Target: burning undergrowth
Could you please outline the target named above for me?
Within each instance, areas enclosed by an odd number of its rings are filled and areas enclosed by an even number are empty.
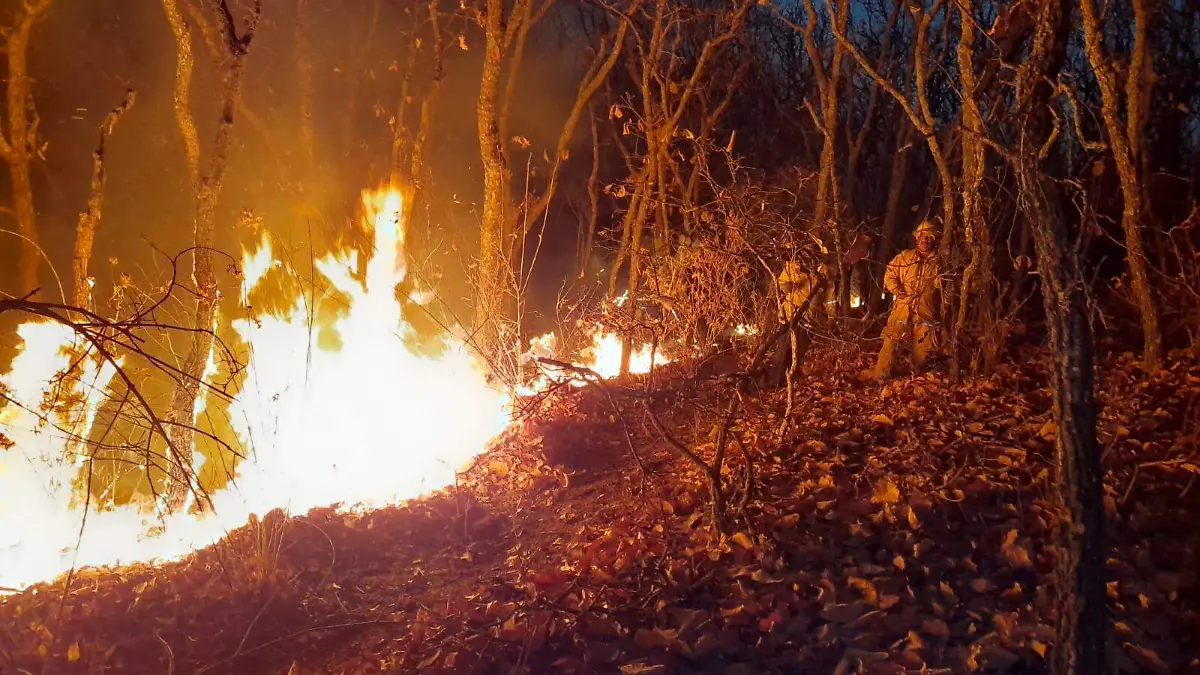
[[[403,505],[360,514],[321,508],[295,519],[276,513],[236,531],[226,542],[169,565],[78,573],[64,599],[62,580],[7,598],[0,608],[0,655],[5,667],[40,672],[314,673],[449,672],[794,672],[797,662],[820,672],[1043,672],[1054,642],[1053,445],[1043,361],[1032,357],[989,378],[953,385],[935,374],[865,388],[850,377],[855,365],[812,373],[801,385],[794,429],[778,448],[770,441],[782,406],[779,392],[750,397],[737,430],[757,461],[756,490],[720,535],[708,527],[707,490],[694,464],[680,461],[646,422],[643,384],[559,388],[458,477],[455,486]],[[1192,666],[1200,627],[1194,457],[1199,368],[1183,361],[1149,381],[1125,358],[1105,369],[1101,438],[1106,442],[1113,546],[1107,572],[1115,624],[1110,657],[1126,672],[1176,672]],[[674,436],[708,457],[711,419],[697,421],[697,412],[726,391],[720,382],[673,381],[698,408],[652,394],[650,407]],[[648,470],[645,481],[626,444],[623,420]],[[734,460],[728,477],[740,477],[741,464]]]
[[[407,302],[398,301],[397,290],[410,282],[401,191],[389,187],[363,193],[362,229],[374,240],[367,256],[350,247],[312,261],[311,278],[287,266],[294,255],[264,233],[257,245],[244,253],[239,269],[240,299],[227,330],[211,353],[195,407],[196,434],[168,443],[177,410],[162,411],[141,392],[155,368],[178,380],[188,376],[161,366],[177,356],[149,354],[138,345],[160,338],[116,324],[90,333],[67,322],[29,322],[19,328],[24,346],[1,381],[6,390],[0,425],[7,451],[0,453],[0,586],[21,587],[81,567],[176,559],[220,539],[249,519],[280,508],[294,514],[338,502],[356,507],[393,504],[453,484],[456,470],[477,455],[511,422],[511,396],[491,381],[486,367],[466,339],[447,327],[419,339],[411,315],[424,295],[413,289]],[[597,331],[585,352],[587,363],[609,375],[619,369],[621,343],[615,336]],[[304,292],[270,294],[282,277]]]
[[[140,386],[132,377],[122,380],[144,336],[139,334],[104,350],[104,339],[81,340],[80,329],[59,323],[28,323],[20,327],[25,346],[4,378],[10,388],[0,425],[14,446],[0,456],[0,585],[15,586],[52,578],[74,567],[173,559],[218,540],[253,516],[279,508],[295,513],[338,502],[373,505],[389,504],[451,484],[456,468],[480,452],[508,423],[505,395],[488,384],[482,365],[467,346],[448,335],[436,336],[445,348],[431,354],[410,348],[413,329],[394,291],[409,276],[402,203],[398,189],[385,188],[363,193],[363,227],[375,240],[372,253],[360,262],[356,249],[337,251],[314,261],[313,291],[269,312],[253,309],[247,300],[269,272],[284,267],[290,252],[275,250],[269,237],[244,254],[240,271],[244,317],[231,322],[237,348],[212,349],[204,381],[237,370],[241,384],[235,393],[205,386],[195,402],[197,437],[219,440],[216,452],[200,447],[176,447],[182,437],[163,431],[177,411],[157,411],[142,398],[147,431],[144,444],[127,440],[104,410],[117,398],[115,385]],[[101,454],[122,465],[136,487],[120,501],[92,496],[92,468]],[[198,516],[171,497],[184,482],[204,511]],[[324,305],[337,305],[333,324],[320,331],[313,321]],[[44,402],[61,397],[64,371],[77,392],[50,408]],[[203,485],[198,476],[220,477],[219,486]],[[326,332],[336,332],[338,348],[329,348]],[[83,474],[88,489],[77,488]]]

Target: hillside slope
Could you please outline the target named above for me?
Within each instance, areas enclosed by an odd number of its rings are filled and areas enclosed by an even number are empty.
[[[793,424],[782,444],[774,441],[785,394],[776,391],[746,399],[725,477],[732,498],[724,534],[710,528],[707,487],[696,467],[679,457],[646,423],[641,383],[609,387],[621,415],[598,387],[560,388],[541,401],[451,488],[399,507],[345,515],[328,508],[290,519],[277,512],[232,534],[228,541],[173,564],[78,572],[64,598],[62,580],[0,600],[0,672],[61,673],[546,673],[1043,672],[1055,625],[1051,572],[1054,558],[1053,437],[1042,355],[1031,354],[1020,364],[957,386],[935,374],[868,386],[855,381],[852,368],[818,367],[798,384]],[[1125,672],[1189,672],[1200,667],[1200,547],[1197,430],[1200,365],[1182,360],[1148,381],[1125,355],[1103,369],[1101,437],[1110,471],[1112,659]],[[656,381],[651,405],[673,436],[708,458],[727,383],[690,380],[679,366],[671,380]],[[752,493],[743,501],[744,447],[757,461]],[[625,426],[648,471],[644,477],[630,454]]]

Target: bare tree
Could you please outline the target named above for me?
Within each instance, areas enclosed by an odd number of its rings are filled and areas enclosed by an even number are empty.
[[[67,346],[71,351],[70,365],[48,382],[40,410],[29,409],[42,423],[54,425],[66,437],[73,452],[86,452],[86,462],[78,486],[86,497],[85,511],[90,508],[93,493],[104,493],[115,485],[103,488],[95,484],[97,461],[120,458],[123,464],[138,465],[145,475],[187,473],[187,468],[177,470],[173,465],[181,459],[178,453],[170,452],[174,423],[152,404],[146,380],[137,373],[157,373],[177,380],[187,376],[180,368],[147,348],[149,335],[194,333],[194,329],[160,321],[159,312],[182,287],[178,282],[178,263],[182,253],[171,260],[172,275],[160,296],[148,298],[148,302],[127,316],[109,319],[86,307],[34,300],[28,297],[0,299],[0,315],[11,312],[66,326],[77,338]],[[87,362],[106,365],[116,377],[106,396],[101,414],[110,421],[85,438],[76,435],[78,430],[74,424],[64,426],[54,421],[49,411],[76,411],[82,394],[89,385],[81,380]],[[207,331],[222,358],[235,369],[240,368],[231,350],[210,331]],[[194,428],[191,432],[200,434],[237,457],[238,451],[216,435]],[[183,489],[203,500],[208,499],[204,487],[194,480],[184,484]],[[206,393],[229,400],[230,392],[206,385]],[[10,405],[28,405],[14,399],[0,396]],[[148,480],[151,497],[157,497],[154,480]],[[108,439],[115,431],[120,440]]]
[[[1148,58],[1147,31],[1150,15],[1146,0],[1133,0],[1133,44],[1125,82],[1124,120],[1122,120],[1120,96],[1114,65],[1104,46],[1104,31],[1093,0],[1080,0],[1086,54],[1097,79],[1101,95],[1103,118],[1120,182],[1123,201],[1122,222],[1133,293],[1141,318],[1144,344],[1143,357],[1145,370],[1153,372],[1158,369],[1162,358],[1162,340],[1160,332],[1158,310],[1152,289],[1141,229],[1142,215],[1142,177],[1139,170],[1146,118],[1143,106],[1149,99],[1150,78],[1146,76],[1152,60]]]
[[[175,0],[163,0],[164,10],[175,34],[177,50],[176,114],[185,142],[189,172],[193,175],[196,200],[194,224],[193,276],[196,285],[193,327],[189,347],[172,395],[168,429],[171,449],[177,460],[171,463],[171,483],[167,498],[169,507],[176,510],[186,502],[191,475],[194,430],[192,426],[202,378],[212,350],[217,286],[212,254],[216,228],[216,208],[226,167],[235,112],[238,106],[246,58],[261,12],[261,0],[255,0],[244,33],[238,34],[235,20],[225,0],[216,4],[217,21],[225,53],[220,114],[212,149],[204,175],[199,174],[199,147],[195,128],[191,121],[188,92],[193,62],[190,33]]]
[[[31,92],[32,79],[28,75],[27,53],[33,27],[51,5],[52,0],[21,0],[11,25],[0,26],[0,36],[4,41],[4,49],[8,67],[6,91],[7,128],[0,135],[0,156],[9,167],[13,206],[11,210],[4,209],[16,218],[20,243],[18,269],[19,295],[25,295],[38,289],[38,273],[42,254],[39,248],[33,190],[30,175],[30,163],[41,154],[38,145],[38,133],[39,121]]]
[[[439,8],[439,0],[429,0],[426,7],[430,41],[429,47],[431,76],[422,97],[415,132],[407,120],[408,103],[412,97],[412,82],[424,40],[417,31],[411,36],[399,99],[395,116],[392,120],[392,173],[407,190],[406,198],[403,203],[402,221],[408,222],[424,187],[426,170],[424,160],[425,147],[433,127],[434,115],[444,77],[444,52],[445,48],[444,25],[446,17]]]
[[[479,143],[484,173],[484,193],[479,258],[475,281],[477,344],[491,358],[513,351],[509,332],[504,322],[523,285],[522,276],[528,274],[527,264],[518,259],[524,250],[525,238],[544,215],[556,191],[561,165],[567,159],[571,141],[592,97],[597,93],[618,61],[629,30],[629,22],[617,11],[613,32],[601,37],[594,58],[581,79],[571,110],[563,123],[555,149],[546,186],[538,197],[526,200],[520,205],[513,204],[511,155],[504,147],[511,139],[509,131],[511,105],[516,97],[516,86],[530,31],[551,9],[556,0],[518,0],[506,13],[504,3],[498,0],[486,0],[476,14],[476,20],[484,30],[485,44],[484,64],[477,107]],[[632,0],[632,12],[640,6],[642,0]]]
[[[91,304],[91,292],[92,282],[88,273],[96,229],[100,221],[107,175],[105,162],[108,138],[113,132],[120,117],[132,107],[135,101],[135,92],[129,89],[123,102],[108,114],[101,126],[99,144],[93,155],[93,172],[87,209],[80,214],[77,225],[73,259],[74,304],[79,307],[89,308]]]
[[[844,23],[838,20],[833,4],[826,4],[836,39],[856,61],[861,69],[899,104],[916,130],[924,137],[941,182],[943,225],[942,253],[944,258],[952,241],[955,219],[955,184],[945,150],[936,128],[937,122],[929,96],[929,75],[932,62],[930,43],[931,31],[937,16],[943,13],[946,4],[944,0],[934,0],[928,8],[919,2],[910,2],[908,6],[914,25],[914,41],[912,59],[912,71],[914,79],[913,95],[916,104],[881,73],[849,38]]]
[[[495,317],[503,316],[503,270],[505,232],[510,210],[504,146],[497,115],[497,106],[500,92],[501,74],[506,44],[503,0],[487,0],[480,17],[485,39],[484,61],[477,104],[477,126],[484,177],[484,188],[479,257],[475,283],[476,301],[476,324],[482,324],[480,338],[484,352],[500,348],[501,338]]]
[[[960,35],[957,54],[962,120],[961,149],[962,153],[960,193],[962,201],[962,216],[965,239],[970,251],[970,259],[963,272],[959,307],[950,335],[951,358],[955,376],[959,375],[960,367],[958,341],[971,309],[975,308],[981,315],[981,323],[986,331],[991,318],[992,258],[991,232],[982,216],[980,189],[986,167],[986,132],[978,101],[978,84],[976,76],[975,53],[977,32],[974,14],[974,0],[960,0],[957,4],[959,13]],[[988,363],[992,361],[990,353],[984,360]],[[985,352],[989,345],[985,342]]]
[[[695,187],[706,166],[706,156],[711,150],[708,140],[729,103],[743,70],[739,68],[729,75],[730,86],[717,98],[710,89],[713,77],[721,70],[718,64],[725,47],[740,34],[753,2],[741,0],[726,10],[702,11],[675,5],[668,0],[657,0],[636,15],[640,28],[635,33],[636,48],[628,65],[636,103],[628,107],[637,117],[622,122],[622,128],[636,132],[644,149],[636,160],[629,156],[631,195],[623,220],[620,245],[610,275],[610,295],[614,294],[623,265],[628,264],[628,299],[625,310],[636,320],[641,310],[639,300],[644,264],[644,240],[648,226],[654,252],[665,253],[671,248],[671,204],[686,212],[694,199]],[[627,372],[633,343],[627,338],[622,348],[621,372]],[[685,171],[678,160],[688,145],[692,170]],[[680,46],[687,35],[693,44]]]

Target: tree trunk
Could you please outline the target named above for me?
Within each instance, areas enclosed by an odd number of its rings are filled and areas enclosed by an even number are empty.
[[[1057,569],[1060,619],[1059,640],[1052,663],[1053,671],[1061,675],[1104,673],[1107,622],[1105,572],[1106,545],[1104,539],[1103,474],[1096,434],[1097,406],[1094,390],[1093,344],[1084,279],[1072,254],[1056,196],[1036,193],[1055,189],[1033,166],[1018,170],[1018,182],[1027,203],[1026,216],[1034,225],[1035,248],[1047,321],[1049,343],[1053,354],[1054,416],[1058,426],[1056,445],[1057,483],[1063,511],[1058,537],[1062,558]]]
[[[1053,87],[1065,58],[1067,39],[1071,29],[1070,8],[1061,0],[1041,0],[1034,9],[1037,25],[1027,58],[1018,71],[1016,93],[1021,137],[1014,163],[1022,210],[1032,229],[1051,348],[1053,352],[1054,413],[1057,424],[1057,481],[1061,506],[1058,540],[1061,555],[1058,562],[1059,638],[1050,660],[1053,673],[1061,675],[1105,672],[1106,611],[1103,470],[1096,434],[1097,406],[1094,389],[1093,335],[1090,329],[1085,280],[1061,208],[1057,182],[1046,177],[1039,167],[1058,131],[1048,123]]]
[[[504,2],[500,0],[487,0],[484,30],[486,44],[477,110],[477,126],[484,177],[484,193],[481,228],[479,265],[476,272],[476,312],[475,321],[478,349],[488,357],[495,357],[500,346],[500,329],[505,289],[503,282],[506,259],[505,232],[509,197],[505,177],[506,165],[503,142],[499,134],[496,111],[503,55],[503,22]]]
[[[4,50],[8,67],[6,94],[7,129],[0,133],[0,156],[7,164],[9,168],[14,214],[20,241],[18,263],[18,294],[23,296],[34,292],[39,286],[39,271],[42,253],[38,243],[34,197],[30,175],[30,164],[38,155],[38,121],[31,95],[32,80],[27,73],[27,53],[33,27],[50,5],[52,0],[25,0],[10,26],[3,27]]]
[[[1141,130],[1144,124],[1141,113],[1141,99],[1147,48],[1145,34],[1149,18],[1144,0],[1134,0],[1134,45],[1126,85],[1126,117],[1124,125],[1121,119],[1118,87],[1112,63],[1104,51],[1103,29],[1097,16],[1094,0],[1080,0],[1080,8],[1083,19],[1085,50],[1100,87],[1103,117],[1120,181],[1123,200],[1122,222],[1133,293],[1141,318],[1144,342],[1143,354],[1145,370],[1152,373],[1159,368],[1162,356],[1162,343],[1158,312],[1154,300],[1141,231],[1142,197],[1138,158],[1141,148]]]
[[[806,18],[803,34],[804,45],[813,69],[821,105],[820,117],[814,116],[823,137],[815,211],[812,224],[814,228],[822,228],[828,218],[837,218],[837,176],[835,151],[837,142],[838,98],[844,51],[841,41],[835,44],[831,64],[827,73],[824,69],[822,60],[814,35],[817,22],[817,15],[811,0],[805,0],[804,7]],[[836,11],[832,1],[826,5],[831,23],[840,23],[839,29],[843,32],[848,19],[847,0],[837,0]]]
[[[589,114],[593,154],[592,159],[592,167],[587,184],[589,205],[588,220],[579,257],[579,272],[578,277],[582,279],[586,278],[593,247],[595,233],[599,215],[599,202],[600,143],[598,135],[597,122],[594,114]]]
[[[193,278],[197,289],[189,350],[180,368],[181,374],[172,394],[169,416],[169,443],[172,456],[168,458],[170,485],[167,497],[168,507],[172,512],[182,507],[194,482],[193,457],[195,408],[212,350],[214,339],[217,284],[212,254],[215,239],[216,209],[226,167],[234,117],[240,95],[246,54],[252,40],[261,6],[256,2],[244,36],[237,36],[231,13],[223,0],[219,7],[222,32],[228,57],[223,75],[224,81],[221,103],[221,112],[207,169],[197,185],[194,227]],[[162,0],[173,26],[182,21],[174,0]],[[176,102],[178,115],[187,115],[188,99],[179,97],[177,80]],[[176,31],[178,54],[182,62],[185,49]],[[190,61],[190,43],[185,50]]]
[[[986,133],[976,97],[977,88],[974,63],[976,31],[972,0],[959,0],[961,34],[957,50],[957,58],[962,89],[962,174],[960,187],[964,232],[971,256],[962,276],[960,304],[949,342],[953,375],[956,379],[961,375],[959,340],[972,307],[977,312],[981,329],[987,332],[992,320],[992,265],[993,255],[990,231],[981,215],[981,202],[979,191],[986,166],[985,137]],[[985,339],[982,347],[987,350],[991,342]],[[983,361],[991,364],[992,358],[987,355]]]

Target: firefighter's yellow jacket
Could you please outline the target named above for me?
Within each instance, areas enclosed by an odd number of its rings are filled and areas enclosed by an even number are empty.
[[[816,283],[816,277],[802,269],[796,261],[788,261],[778,277],[778,281],[782,298],[780,317],[782,321],[789,321],[799,309],[803,307],[809,296],[814,290]]]
[[[888,324],[903,323],[933,323],[938,313],[937,291],[941,288],[939,273],[939,263],[937,255],[933,253],[923,256],[915,249],[908,249],[895,256],[887,266],[884,277],[884,287],[896,297]]]

